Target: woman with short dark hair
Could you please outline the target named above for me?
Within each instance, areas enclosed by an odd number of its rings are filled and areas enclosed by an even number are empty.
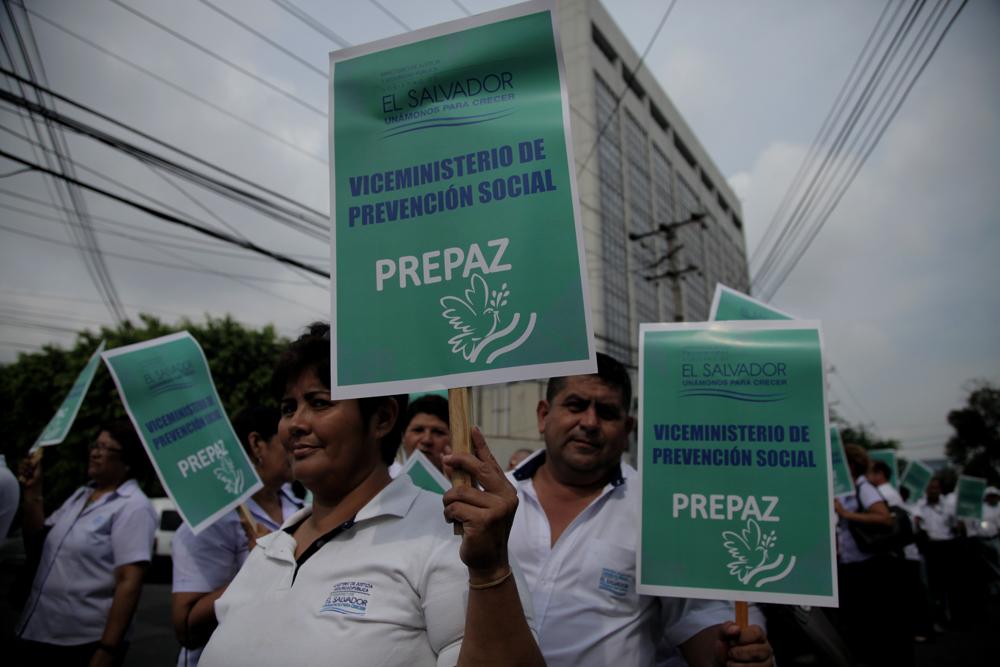
[[[417,488],[406,475],[391,480],[387,470],[398,446],[399,415],[405,408],[405,397],[387,396],[337,401],[330,394],[329,328],[317,323],[279,359],[274,378],[280,401],[279,437],[292,456],[292,475],[313,493],[313,504],[290,518],[281,530],[259,539],[244,566],[215,606],[219,624],[201,657],[201,665],[313,665],[345,662],[362,667],[366,665],[539,665],[543,662],[524,613],[527,591],[523,603],[507,556],[506,543],[517,502],[515,494],[478,432],[473,436],[476,454],[447,456],[445,463],[473,475],[482,486],[453,489],[444,496],[446,519],[464,524],[464,538],[458,539],[441,516],[441,497]]]
[[[28,553],[37,553],[37,544],[43,540],[39,566],[18,629],[18,664],[43,665],[121,665],[127,650],[129,628],[139,600],[144,570],[150,560],[156,524],[156,513],[134,478],[147,463],[146,455],[131,424],[123,419],[103,425],[90,447],[87,474],[91,481],[76,491],[57,511],[44,520],[42,492],[42,471],[40,463],[26,460],[20,469],[23,488],[23,532]]]

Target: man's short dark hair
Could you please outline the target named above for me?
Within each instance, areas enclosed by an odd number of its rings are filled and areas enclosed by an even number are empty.
[[[280,355],[272,375],[271,386],[274,395],[279,402],[289,382],[295,380],[304,372],[311,370],[315,372],[325,388],[330,389],[330,325],[324,322],[314,322],[307,326],[306,332],[295,341]],[[385,465],[391,465],[396,455],[402,436],[402,416],[407,412],[408,394],[390,396],[370,397],[358,399],[363,425],[366,430],[371,417],[381,405],[389,401],[395,401],[397,405],[397,417],[392,428],[379,442],[380,454]]]
[[[889,465],[885,461],[879,460],[875,460],[872,464],[872,471],[880,474],[887,480],[891,480],[891,471]]]
[[[233,428],[241,444],[252,461],[254,457],[249,440],[250,434],[256,432],[265,440],[269,440],[276,434],[280,415],[278,408],[256,405],[241,409],[235,416],[232,421]]]
[[[402,420],[402,430],[404,433],[409,424],[417,414],[423,413],[431,415],[443,421],[446,425],[450,425],[449,406],[448,400],[439,395],[433,394],[427,394],[419,397],[410,402],[406,410],[405,419]]]
[[[619,391],[622,398],[622,406],[627,415],[631,410],[632,390],[630,377],[624,365],[609,355],[597,352],[597,375],[606,385]],[[552,403],[559,392],[565,387],[568,378],[564,376],[550,378],[548,382],[546,392],[546,401]]]

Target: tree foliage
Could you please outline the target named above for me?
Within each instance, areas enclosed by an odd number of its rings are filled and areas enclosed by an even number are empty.
[[[228,316],[221,318],[207,317],[204,323],[195,323],[186,319],[169,326],[153,316],[140,315],[140,325],[127,322],[115,328],[102,328],[99,332],[81,331],[70,350],[47,345],[39,353],[21,353],[16,362],[0,366],[0,427],[5,436],[1,449],[12,469],[26,453],[56,411],[90,356],[103,338],[111,349],[185,330],[191,333],[203,348],[218,392],[228,415],[251,403],[275,404],[269,388],[272,367],[277,356],[287,343],[271,326],[251,330]],[[87,446],[97,434],[96,430],[103,421],[126,417],[125,411],[107,368],[101,363],[68,437],[61,445],[46,448],[44,459],[46,512],[50,512],[86,479]],[[148,493],[163,495],[156,479],[141,480]]]
[[[985,381],[977,381],[972,384],[965,406],[949,412],[947,418],[955,433],[946,444],[946,454],[955,465],[963,467],[963,474],[986,478],[991,485],[1000,485],[1000,411],[1000,388]]]
[[[842,422],[837,425],[840,432],[841,440],[844,444],[859,444],[867,450],[880,449],[892,449],[897,450],[901,447],[899,441],[895,439],[883,439],[874,434],[863,424],[852,425],[845,422]]]

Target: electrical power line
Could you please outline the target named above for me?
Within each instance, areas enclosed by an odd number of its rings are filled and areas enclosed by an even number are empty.
[[[0,90],[0,99],[8,103],[55,122],[65,127],[129,155],[141,161],[166,170],[230,199],[247,206],[301,232],[326,241],[328,230],[327,223],[302,214],[247,190],[230,184],[159,155],[98,129],[93,126],[37,104],[4,90]]]
[[[344,39],[303,10],[289,0],[272,0],[273,3],[322,36],[337,44],[342,48],[346,48],[351,45],[348,41]]]
[[[0,157],[8,159],[33,168],[38,171],[72,182],[81,187],[147,213],[153,216],[243,248],[272,258],[280,262],[295,266],[325,278],[330,278],[329,273],[286,256],[248,242],[189,221],[125,198],[95,186],[66,176],[27,161],[6,151],[0,150]]]
[[[323,156],[311,152],[291,142],[277,134],[247,119],[224,108],[208,99],[181,86],[140,65],[69,29],[55,21],[29,8],[19,5],[24,11],[55,29],[68,35],[125,66],[142,74],[218,113],[247,127],[264,136],[300,154],[324,165],[329,163]]]
[[[818,220],[776,281],[768,294],[773,295],[781,286],[798,263],[833,212],[876,147],[908,97],[913,88],[937,51],[952,26],[969,0],[963,0],[957,11],[953,14],[915,74],[910,80],[890,111],[882,114],[872,131],[860,158],[856,160],[849,173],[841,183],[826,209],[822,212]],[[930,31],[925,42],[930,38]]]
[[[107,0],[152,25],[210,57],[279,94],[321,117],[326,118],[326,112],[291,92],[270,82],[258,75],[191,39],[172,29],[142,12],[126,4],[120,0]]]
[[[626,78],[625,85],[616,97],[614,105],[610,113],[598,132],[594,142],[577,170],[577,176],[580,176],[594,154],[601,139],[615,117],[622,101],[630,88],[630,84],[635,78],[649,52],[656,41],[666,21],[676,4],[677,0],[672,0],[670,4],[665,11],[659,23],[637,63]]]
[[[905,41],[913,30],[925,2],[915,2],[897,29],[893,39],[883,53],[821,166],[814,174],[810,186],[801,196],[796,209],[769,250],[753,281],[763,299],[769,299],[782,285],[827,221],[872,153],[966,4],[964,0],[939,32],[938,27],[946,15],[947,4],[940,0],[905,47]]]
[[[296,61],[326,80],[327,73],[284,47],[216,5],[208,0],[197,0],[222,16]]]

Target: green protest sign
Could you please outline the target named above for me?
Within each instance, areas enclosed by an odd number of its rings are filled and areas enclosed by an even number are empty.
[[[855,493],[854,481],[851,475],[849,466],[844,455],[843,443],[840,437],[839,430],[835,427],[830,427],[831,454],[831,460],[833,473],[834,493],[836,496],[851,494]]]
[[[830,448],[820,331],[815,321],[646,324],[640,326],[639,470],[641,483],[641,525],[638,561],[638,591],[643,594],[828,606],[837,605]]]
[[[890,473],[889,483],[898,490],[898,477],[897,454],[895,450],[891,449],[874,449],[868,451],[869,458],[873,461],[882,461],[889,467]]]
[[[569,108],[551,2],[527,3],[332,53],[330,99],[332,319],[331,342],[331,393],[338,398],[422,391],[589,372],[596,368],[569,122]]]
[[[781,320],[794,319],[794,317],[771,306],[721,284],[717,284],[710,310],[709,321],[750,320]]]
[[[956,504],[955,513],[957,518],[973,519],[978,521],[982,519],[983,496],[987,486],[986,479],[969,476],[961,475],[955,492],[956,498]]]
[[[908,489],[909,493],[909,498],[907,502],[914,503],[922,497],[934,473],[933,470],[921,461],[911,460],[908,463],[900,482],[900,490],[904,488]]]
[[[202,349],[189,333],[182,332],[105,352],[103,356],[124,403],[127,412],[139,435],[163,485],[182,516],[196,534],[244,501],[263,486],[235,434],[221,403]]]
[[[415,450],[409,457],[399,473],[408,475],[416,486],[425,490],[442,495],[453,485],[419,450]]]
[[[60,444],[65,439],[69,432],[95,375],[101,359],[101,354],[105,348],[105,341],[102,340],[99,345],[77,377],[69,392],[30,450],[34,451],[40,447]]]

